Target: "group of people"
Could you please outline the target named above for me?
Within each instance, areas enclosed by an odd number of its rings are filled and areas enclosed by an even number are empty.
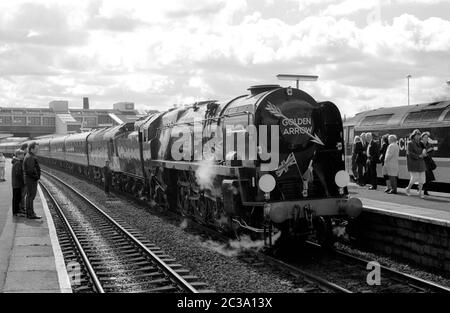
[[[396,135],[390,134],[383,135],[380,142],[381,148],[373,138],[373,133],[363,133],[354,138],[352,158],[352,171],[357,183],[361,186],[365,186],[367,182],[372,186],[368,189],[377,190],[377,164],[381,162],[382,168],[382,174],[386,182],[387,189],[384,191],[391,194],[397,194],[397,183],[399,172],[399,148]],[[416,183],[418,184],[419,196],[424,199],[424,195],[429,195],[428,190],[428,183],[435,180],[433,170],[437,167],[432,158],[432,154],[434,150],[429,141],[429,132],[422,133],[417,129],[410,134],[410,141],[407,146],[407,168],[410,175],[410,180],[405,194],[410,195],[410,189]]]
[[[12,204],[13,216],[25,216],[29,219],[41,219],[41,216],[35,215],[33,203],[37,193],[37,186],[41,173],[39,163],[36,157],[38,146],[34,141],[30,145],[24,144],[20,149],[16,150],[12,159],[11,182],[13,191]],[[5,164],[6,160],[2,153],[0,153],[0,175],[1,173],[0,180],[4,182]]]

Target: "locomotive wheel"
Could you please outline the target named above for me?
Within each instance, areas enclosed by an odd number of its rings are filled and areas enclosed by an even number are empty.
[[[316,231],[316,239],[319,244],[324,248],[327,249],[332,247],[334,243],[334,238],[332,228],[332,222],[330,217],[326,216],[320,216],[316,218],[314,222],[314,226]]]

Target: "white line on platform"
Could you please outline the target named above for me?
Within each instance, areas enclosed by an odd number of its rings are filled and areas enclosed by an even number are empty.
[[[72,290],[69,277],[66,268],[63,255],[60,247],[59,242],[53,220],[48,207],[47,202],[40,186],[38,184],[38,191],[43,207],[47,222],[54,255],[59,284],[61,293],[72,293]]]

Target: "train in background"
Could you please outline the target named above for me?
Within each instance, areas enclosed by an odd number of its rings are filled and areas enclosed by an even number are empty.
[[[313,235],[320,244],[328,245],[334,241],[332,230],[335,220],[356,217],[362,210],[361,200],[348,197],[347,186],[349,177],[345,170],[344,155],[344,135],[341,114],[333,102],[317,102],[308,94],[301,90],[289,87],[285,88],[275,85],[260,85],[249,88],[249,93],[235,98],[227,102],[205,101],[163,112],[153,114],[134,122],[88,132],[50,138],[38,139],[40,161],[46,165],[59,167],[98,182],[102,181],[102,168],[108,159],[113,173],[113,187],[141,199],[156,203],[161,207],[173,210],[219,229],[236,232],[239,228],[269,239],[278,231],[286,238],[306,238]],[[280,144],[275,169],[266,166],[275,159],[262,158],[260,152],[275,149],[274,142]],[[245,144],[251,142],[251,137],[258,138],[257,146],[245,145],[245,151],[239,155],[238,136],[243,136]],[[206,160],[198,160],[194,157],[199,150],[203,153],[208,151],[214,156]],[[261,140],[261,126],[266,126],[266,141]],[[183,159],[174,158],[174,151],[183,154]],[[249,158],[253,150],[258,158]],[[231,129],[230,147],[227,130]]]
[[[352,167],[351,160],[354,137],[362,133],[373,132],[375,140],[379,141],[381,137],[386,134],[393,134],[397,136],[400,150],[399,167],[400,169],[399,178],[404,185],[410,178],[406,165],[406,151],[409,140],[409,135],[415,129],[430,132],[430,141],[433,145],[435,149],[433,156],[434,161],[436,162],[437,168],[434,172],[436,179],[430,186],[432,190],[449,190],[450,182],[450,101],[440,101],[429,103],[378,109],[362,112],[357,114],[353,117],[344,121],[344,128],[346,159],[346,168],[350,173]],[[381,164],[378,164],[377,174],[381,180]]]
[[[29,138],[12,137],[14,138],[9,138],[1,140],[0,143],[0,152],[1,152],[6,156],[4,157],[12,158],[16,150],[20,148],[23,142],[24,142]]]

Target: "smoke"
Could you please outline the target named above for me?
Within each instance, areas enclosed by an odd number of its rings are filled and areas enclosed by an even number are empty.
[[[216,174],[215,173],[214,166],[213,168],[214,161],[210,160],[203,160],[198,162],[199,166],[195,173],[196,178],[197,182],[201,189],[211,189],[213,186],[213,181]]]
[[[207,248],[217,252],[225,256],[229,257],[233,257],[238,255],[241,251],[246,250],[253,250],[258,251],[262,249],[265,245],[263,240],[252,240],[249,235],[244,235],[238,240],[230,240],[226,243],[221,243],[216,241],[210,240],[204,241],[200,244]],[[279,232],[272,236],[272,245],[280,238],[281,232]]]

